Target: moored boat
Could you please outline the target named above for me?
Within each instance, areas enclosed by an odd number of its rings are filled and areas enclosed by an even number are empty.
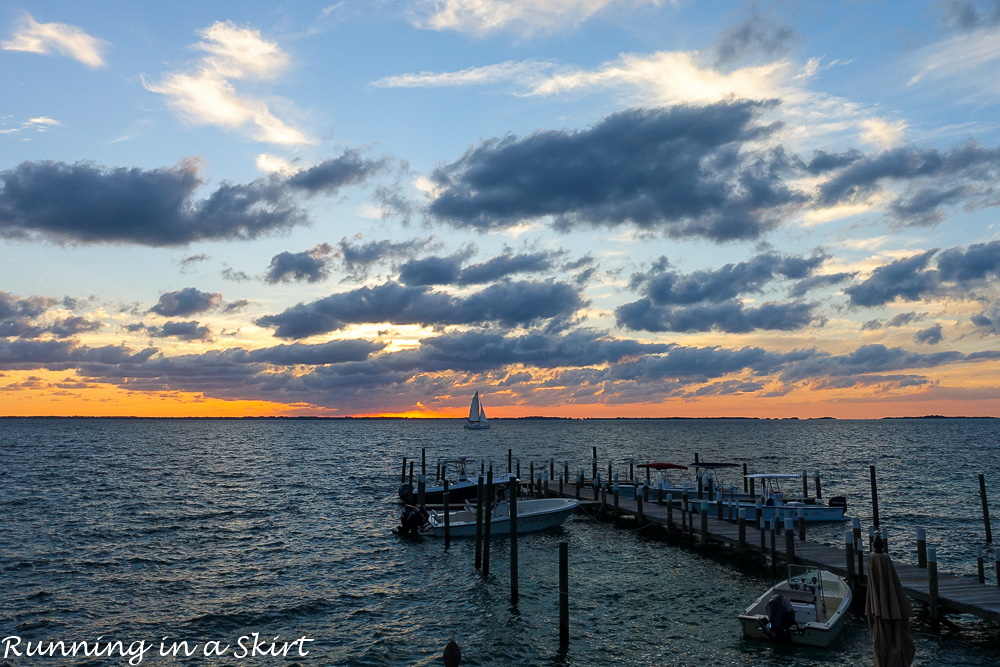
[[[847,507],[846,498],[839,496],[832,497],[827,505],[822,499],[808,498],[797,500],[786,498],[780,487],[780,480],[799,480],[802,476],[793,474],[758,473],[745,476],[761,483],[761,520],[772,522],[779,522],[789,517],[794,520],[798,519],[800,511],[807,522],[839,521],[844,519]],[[741,509],[756,509],[756,502],[748,502],[745,498],[740,501]]]
[[[852,599],[852,592],[846,580],[828,571],[806,566],[790,565],[788,578],[769,589],[743,611],[739,616],[743,638],[765,639],[777,642],[825,647],[831,643],[843,627]]]
[[[579,500],[563,498],[543,498],[545,499],[517,500],[517,530],[519,534],[543,530],[561,525],[579,505]],[[476,508],[470,502],[465,507],[456,511],[449,512],[449,529],[451,537],[475,536],[476,526]],[[492,536],[510,534],[510,509],[507,500],[501,500],[494,507],[490,517],[491,525],[490,530]],[[419,534],[443,536],[445,521],[443,513],[432,511],[428,512],[427,521],[419,530]]]
[[[449,480],[449,501],[457,504],[466,500],[477,501],[478,489],[478,480],[469,477],[467,470],[468,464],[473,463],[473,459],[466,457],[461,457],[444,462],[444,477],[448,476],[449,472],[455,476]],[[424,487],[424,504],[443,504],[444,481],[439,479]],[[404,482],[399,485],[398,494],[401,501],[410,502],[411,494],[416,496],[417,492],[416,485]],[[514,475],[498,475],[494,482],[495,488],[505,488],[509,480]]]

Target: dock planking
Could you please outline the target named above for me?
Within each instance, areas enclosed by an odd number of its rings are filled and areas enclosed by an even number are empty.
[[[956,613],[974,615],[1000,624],[1000,586],[987,585],[970,578],[940,573],[938,577],[938,607],[941,613]],[[796,540],[794,546],[794,561],[799,564],[814,566],[847,577],[845,549]],[[925,603],[931,602],[928,570],[914,565],[893,561],[901,583],[910,598]],[[707,523],[707,537],[709,544],[716,543],[739,548],[739,533],[737,523],[719,519],[710,514]],[[656,503],[651,495],[649,502],[642,502],[643,520],[667,528],[667,507]],[[761,555],[761,546],[757,537],[760,529],[748,522],[745,550]],[[618,512],[623,515],[638,516],[638,506],[636,499],[618,498]],[[783,539],[776,539],[773,557],[787,562]],[[602,505],[601,500],[581,499],[581,507],[595,509]],[[549,481],[548,488],[550,495],[560,495],[558,482]],[[679,528],[680,514],[675,500],[673,527]],[[865,557],[859,579],[864,583],[867,577]],[[569,485],[561,495],[572,497],[574,488]],[[694,539],[700,539],[700,530],[696,527],[693,532]],[[765,554],[771,555],[770,542],[767,538]],[[612,508],[612,501],[609,497],[604,508]],[[853,567],[858,568],[857,557]],[[589,483],[586,490],[591,493]]]

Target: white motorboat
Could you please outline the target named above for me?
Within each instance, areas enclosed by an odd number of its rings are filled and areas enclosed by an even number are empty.
[[[478,479],[470,477],[467,471],[467,466],[475,460],[466,456],[444,462],[443,471],[443,476],[449,479],[449,497],[451,502],[457,504],[466,500],[476,500],[478,493]],[[424,487],[424,504],[442,504],[444,488],[442,479],[438,479]],[[398,497],[404,502],[409,502],[411,494],[416,494],[417,489],[407,482],[401,482],[398,491]],[[513,474],[497,475],[494,483],[496,488],[505,488]]]
[[[743,637],[754,639],[767,639],[780,643],[789,643],[825,647],[833,641],[843,626],[852,600],[852,592],[845,579],[827,571],[812,567],[790,565],[788,578],[768,590],[739,615]]]
[[[554,498],[517,501],[517,530],[519,534],[543,530],[561,525],[573,512],[580,503],[576,499]],[[466,503],[463,509],[449,512],[449,525],[450,535],[454,537],[475,536],[476,530],[476,507],[470,503]],[[491,517],[491,536],[510,534],[510,514],[509,505],[506,500],[502,500],[494,506]],[[419,534],[444,536],[444,514],[432,510],[428,512],[427,521],[419,530]]]
[[[468,420],[463,428],[477,430],[488,429],[489,425],[485,411],[480,399],[478,390],[476,392],[471,402]]]
[[[761,486],[761,520],[772,522],[780,522],[789,517],[797,521],[800,509],[807,522],[839,521],[844,519],[847,505],[845,497],[839,496],[831,498],[829,504],[825,503],[820,499],[811,498],[798,500],[793,500],[786,497],[780,488],[780,481],[801,480],[801,475],[790,474],[758,473],[745,476],[749,479],[757,480]],[[740,501],[740,508],[746,510],[755,509],[756,502],[748,502],[745,498]]]

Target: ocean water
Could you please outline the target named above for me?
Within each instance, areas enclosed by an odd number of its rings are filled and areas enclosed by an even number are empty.
[[[880,512],[895,560],[916,562],[914,528],[923,527],[938,550],[941,570],[974,577],[976,546],[985,543],[977,474],[985,473],[993,516],[1000,516],[1000,420],[766,421],[744,420],[494,420],[490,431],[466,432],[458,420],[226,420],[0,419],[0,665],[180,665],[433,665],[450,638],[461,644],[465,665],[862,665],[872,663],[865,619],[856,615],[829,649],[782,648],[741,640],[736,614],[776,579],[756,566],[740,567],[731,554],[702,555],[649,535],[577,515],[559,529],[521,537],[518,605],[510,605],[509,542],[495,538],[488,581],[474,567],[474,542],[393,536],[400,509],[396,496],[403,456],[429,461],[465,454],[505,470],[509,448],[526,476],[529,465],[590,469],[594,445],[602,473],[610,459],[623,475],[629,458],[690,463],[694,458],[744,461],[760,472],[821,472],[824,496],[847,495],[849,515],[871,522],[869,465],[877,468]],[[913,628],[918,665],[1000,665],[1000,628],[972,617],[956,617],[936,635],[918,603]],[[558,650],[558,544],[569,544],[571,642],[567,652]],[[113,641],[114,657],[16,656],[11,649],[58,641],[94,642],[103,651]],[[810,527],[810,539],[841,545],[847,522]]]

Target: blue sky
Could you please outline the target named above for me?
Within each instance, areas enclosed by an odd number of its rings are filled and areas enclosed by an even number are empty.
[[[574,0],[542,3],[483,0],[410,2],[100,4],[47,2],[3,5],[0,17],[0,251],[0,394],[7,414],[460,414],[476,389],[495,415],[635,416],[876,416],[915,414],[999,414],[1000,242],[997,237],[999,2],[734,3]]]

